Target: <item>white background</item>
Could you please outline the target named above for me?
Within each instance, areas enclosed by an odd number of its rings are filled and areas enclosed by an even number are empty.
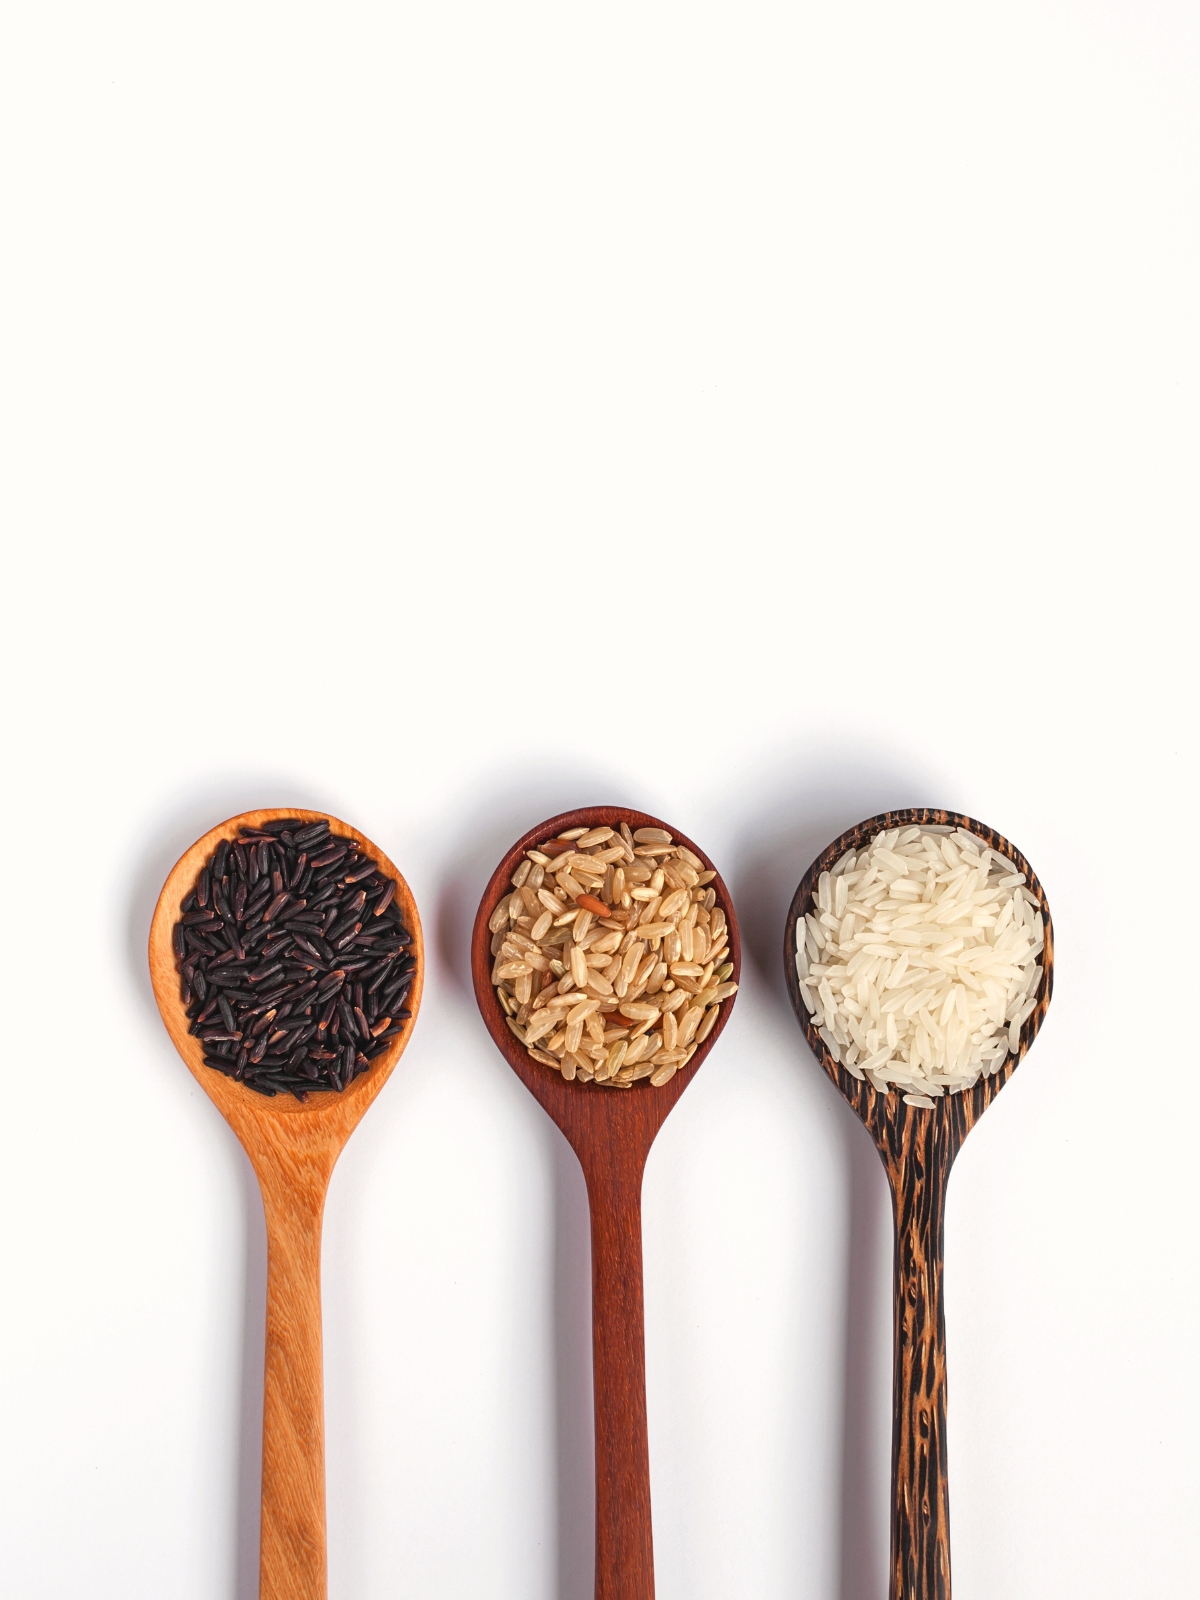
[[[938,803],[985,819],[1026,851],[1048,890],[1058,935],[1057,995],[1035,1050],[965,1148],[951,1184],[947,1249],[953,1554],[957,1600],[1193,1600],[1200,1588],[1200,1196],[1196,1187],[1194,598],[1200,351],[1200,21],[1189,4],[678,4],[16,5],[0,23],[0,509],[5,527],[4,1072],[0,1302],[0,1582],[14,1600],[253,1600],[265,1243],[258,1196],[235,1140],[176,1057],[154,1009],[144,957],[150,911],[171,863],[209,825],[255,805],[313,805],[352,820],[394,857],[415,891],[429,938],[429,980],[411,1048],[334,1174],[323,1251],[332,1600],[589,1600],[591,1523],[589,1274],[584,1190],[573,1156],[489,1042],[467,986],[467,930],[487,875],[513,837],[560,808],[616,800],[663,815],[713,855],[732,889],[748,952],[734,1019],[652,1151],[645,1191],[648,1382],[658,1600],[884,1600],[890,1405],[890,1210],[877,1157],[808,1054],[785,1000],[779,946],[786,903],[810,858],[845,827],[891,804]]]

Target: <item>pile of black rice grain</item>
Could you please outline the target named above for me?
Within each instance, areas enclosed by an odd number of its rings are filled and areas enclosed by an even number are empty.
[[[191,1032],[202,1041],[206,1064],[268,1097],[285,1090],[303,1101],[309,1091],[343,1090],[399,1034],[410,1015],[404,1003],[416,969],[410,938],[395,902],[396,885],[351,840],[332,834],[328,823],[280,819],[221,842],[184,902],[172,935]]]

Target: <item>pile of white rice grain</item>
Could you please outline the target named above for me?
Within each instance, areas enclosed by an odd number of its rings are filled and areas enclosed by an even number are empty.
[[[1012,862],[963,829],[926,825],[881,831],[859,852],[850,851],[819,879],[812,910],[797,926],[796,964],[802,998],[834,1060],[881,1092],[901,1088],[908,1104],[933,1107],[935,1097],[964,1089],[996,1071],[1018,1044],[1019,1030],[1035,1006],[1042,974],[1043,922],[1038,903]]]

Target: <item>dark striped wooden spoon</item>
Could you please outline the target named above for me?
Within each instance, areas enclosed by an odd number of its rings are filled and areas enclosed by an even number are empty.
[[[643,1172],[653,1139],[724,1028],[736,994],[722,1004],[718,1022],[686,1066],[658,1089],[643,1080],[622,1091],[563,1079],[558,1072],[533,1060],[511,1031],[493,987],[490,920],[526,851],[573,828],[662,828],[715,872],[711,862],[694,843],[654,817],[620,807],[594,807],[562,814],[530,830],[504,857],[486,887],[475,922],[472,943],[472,973],[476,997],[486,1026],[502,1055],[568,1140],[583,1167],[591,1214],[594,1415],[596,1463],[596,1600],[653,1600],[654,1586],[645,1383],[641,1202]],[[727,889],[718,874],[711,882],[727,920],[733,981],[740,981],[740,945],[737,922]]]
[[[788,992],[811,1049],[873,1138],[890,1181],[895,1225],[894,1282],[894,1356],[890,1600],[949,1600],[951,1590],[946,1427],[946,1355],[943,1285],[945,1195],[951,1167],[967,1134],[1004,1086],[1036,1036],[1050,1002],[1053,984],[1053,928],[1045,893],[1027,861],[1006,839],[971,817],[946,811],[917,808],[886,812],[862,822],[833,842],[812,864],[797,889],[785,924],[784,961]],[[819,877],[851,849],[858,850],[879,832],[915,824],[956,826],[968,830],[1014,863],[1039,903],[1045,925],[1043,973],[1035,1007],[1021,1029],[1018,1049],[993,1076],[979,1081],[969,1090],[939,1098],[933,1110],[906,1104],[898,1090],[883,1096],[867,1082],[858,1080],[832,1058],[801,998],[795,960],[796,923],[811,910]]]

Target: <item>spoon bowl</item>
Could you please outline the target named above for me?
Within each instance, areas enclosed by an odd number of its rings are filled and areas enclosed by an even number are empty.
[[[1023,855],[996,831],[962,814],[923,807],[884,812],[843,833],[813,862],[798,886],[785,923],[784,962],[789,996],[813,1053],[873,1138],[890,1181],[895,1227],[893,1432],[890,1600],[950,1600],[950,1565],[946,1431],[946,1374],[943,1276],[945,1197],[950,1170],[965,1137],[1017,1069],[1045,1018],[1053,990],[1053,927],[1045,892]],[[1020,1030],[1017,1048],[990,1077],[981,1077],[971,1088],[940,1097],[932,1109],[907,1104],[898,1090],[883,1095],[834,1059],[802,1000],[795,960],[797,925],[812,908],[819,878],[850,849],[857,851],[880,832],[914,825],[962,828],[1011,861],[1035,897],[1044,922],[1043,971],[1034,1007]]]
[[[347,824],[323,813],[290,808],[253,811],[228,819],[192,845],[171,870],[154,911],[149,940],[149,964],[157,1003],[167,1029],[184,1062],[236,1134],[252,1164],[262,1192],[268,1239],[267,1323],[263,1429],[260,1600],[326,1600],[325,1492],[320,1287],[320,1245],[323,1210],[330,1177],[342,1148],[382,1088],[409,1040],[419,1008],[424,969],[421,927],[414,899],[399,871],[377,847]],[[343,1091],[313,1093],[303,1103],[284,1093],[268,1099],[204,1063],[202,1042],[190,1033],[171,937],[181,904],[222,839],[236,840],[243,827],[255,828],[287,817],[307,823],[327,821],[333,834],[351,841],[392,879],[416,964],[406,1004],[411,1016],[404,1030]]]
[[[564,813],[530,830],[504,857],[488,883],[475,920],[472,941],[472,974],[477,1001],[486,1025],[502,1055],[566,1137],[584,1169],[591,1216],[593,1285],[593,1364],[596,1454],[596,1600],[653,1600],[654,1591],[646,1415],[640,1188],[652,1141],[726,1025],[736,993],[723,1002],[717,1022],[685,1067],[657,1089],[646,1078],[623,1090],[565,1080],[558,1072],[533,1060],[510,1029],[493,985],[490,920],[526,852],[570,829],[599,827],[662,828],[715,872],[711,862],[694,843],[654,817],[624,808],[594,807]],[[737,922],[728,892],[718,873],[710,883],[727,920],[733,982],[740,982],[741,956]]]

